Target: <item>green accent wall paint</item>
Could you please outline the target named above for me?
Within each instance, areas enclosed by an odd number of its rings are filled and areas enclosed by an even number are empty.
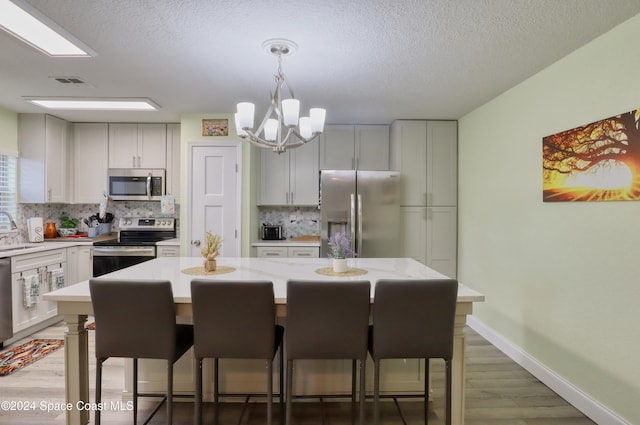
[[[640,18],[639,14],[562,59],[459,120],[459,280],[486,295],[486,302],[473,306],[476,318],[596,401],[630,423],[640,423],[638,396],[640,392],[640,326],[637,312],[640,299],[640,278],[637,264],[640,256],[640,203],[631,201],[614,202],[542,203],[542,137],[640,107],[640,56],[635,52],[634,41],[640,39]]]

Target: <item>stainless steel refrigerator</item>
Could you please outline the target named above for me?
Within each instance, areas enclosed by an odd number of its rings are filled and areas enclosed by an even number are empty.
[[[320,175],[321,247],[321,257],[326,257],[329,251],[328,240],[334,233],[345,232],[351,237],[352,247],[359,257],[400,257],[400,181],[400,173],[392,171],[321,170]]]

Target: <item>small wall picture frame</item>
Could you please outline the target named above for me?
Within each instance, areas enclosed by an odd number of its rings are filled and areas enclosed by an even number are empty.
[[[228,119],[202,119],[202,136],[228,136]]]

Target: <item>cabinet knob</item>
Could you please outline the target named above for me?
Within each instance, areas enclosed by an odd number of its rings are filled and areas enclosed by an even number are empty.
[[[201,241],[199,240],[194,240],[190,242],[192,243],[191,244],[197,247],[201,245]]]

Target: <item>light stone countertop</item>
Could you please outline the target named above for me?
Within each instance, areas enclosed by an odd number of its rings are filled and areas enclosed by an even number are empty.
[[[171,280],[176,303],[191,303],[190,283],[193,278],[239,280],[271,280],[274,284],[275,300],[277,304],[286,304],[286,283],[288,279],[319,280],[369,280],[372,284],[372,300],[374,293],[376,280],[389,278],[402,279],[441,279],[446,277],[432,269],[410,258],[360,258],[347,260],[349,267],[367,270],[366,274],[353,277],[330,277],[316,273],[317,269],[331,266],[329,259],[311,258],[269,258],[247,257],[226,258],[217,257],[218,266],[228,266],[237,269],[230,273],[216,275],[200,276],[182,273],[182,270],[202,266],[202,257],[163,257],[138,264],[100,277],[118,279],[166,279]],[[88,281],[83,282],[55,291],[43,294],[43,298],[49,301],[91,302]],[[460,283],[458,294],[458,302],[484,302],[484,295]]]

